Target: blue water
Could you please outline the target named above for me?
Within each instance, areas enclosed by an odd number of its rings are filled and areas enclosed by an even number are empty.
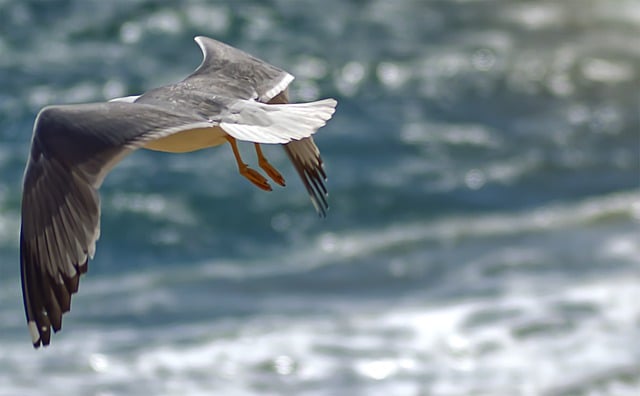
[[[393,1],[291,0],[219,2],[85,1],[0,1],[0,395],[600,395],[640,394],[640,50],[640,4],[634,0],[500,1]],[[327,219],[318,219],[296,174],[279,148],[267,146],[266,153],[287,179],[287,187],[264,193],[239,176],[228,146],[182,155],[140,151],[125,159],[107,178],[102,189],[102,233],[94,259],[60,331],[45,350],[33,350],[26,327],[19,284],[18,245],[21,181],[35,115],[43,105],[95,101],[133,94],[184,78],[202,59],[192,37],[205,34],[246,50],[295,74],[290,94],[297,102],[335,96],[340,104],[333,120],[315,136],[328,170],[331,208]],[[247,160],[255,164],[249,145],[241,147]]]

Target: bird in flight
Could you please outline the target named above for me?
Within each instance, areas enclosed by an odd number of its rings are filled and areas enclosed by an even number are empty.
[[[268,179],[242,161],[236,141],[253,142],[260,167],[274,183],[285,186],[284,177],[265,159],[260,144],[278,144],[282,146],[297,171],[318,213],[324,216],[328,207],[323,163],[312,135],[330,119],[337,103],[333,98],[306,103],[289,104],[287,88],[294,76],[242,51],[210,38],[199,36],[194,39],[202,51],[204,59],[197,69],[182,81],[153,89],[139,96],[131,96],[100,103],[48,106],[41,110],[35,121],[29,158],[24,173],[20,237],[20,257],[22,290],[27,323],[34,347],[50,344],[51,330],[61,330],[62,315],[70,310],[71,295],[77,292],[80,276],[88,270],[88,259],[93,258],[100,233],[100,200],[98,190],[108,172],[127,155],[139,148],[174,153],[184,153],[229,143],[241,175],[263,190],[272,190]]]

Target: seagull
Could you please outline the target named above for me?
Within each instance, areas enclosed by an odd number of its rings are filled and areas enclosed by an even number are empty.
[[[288,103],[288,86],[294,78],[291,74],[226,44],[200,35],[194,39],[203,53],[203,60],[197,69],[182,81],[153,89],[141,95],[114,99],[107,102],[48,106],[41,110],[35,120],[29,156],[24,174],[21,216],[20,243],[21,280],[27,324],[34,348],[50,345],[51,331],[58,332],[62,325],[62,315],[70,310],[71,295],[77,292],[80,276],[87,272],[89,259],[93,258],[100,233],[100,199],[98,190],[109,171],[127,155],[139,148],[174,153],[185,153],[229,143],[234,155],[239,173],[261,189],[271,191],[268,179],[243,161],[238,150],[238,141],[253,143],[259,166],[274,183],[285,186],[284,177],[267,161],[260,144],[277,144],[282,146],[300,177],[319,215],[326,216],[327,202],[326,176],[319,150],[311,136],[333,116],[337,103],[333,98],[306,103]]]

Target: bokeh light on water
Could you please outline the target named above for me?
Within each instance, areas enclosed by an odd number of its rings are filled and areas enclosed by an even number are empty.
[[[0,395],[82,395],[290,394],[303,395],[513,395],[636,395],[640,390],[639,326],[640,272],[640,53],[633,39],[640,36],[640,5],[635,0],[501,1],[293,1],[189,2],[103,1],[36,2],[0,0],[0,172]],[[334,120],[316,136],[328,169],[331,209],[327,220],[317,220],[302,187],[281,151],[267,146],[267,154],[287,178],[287,188],[264,194],[239,177],[227,147],[180,156],[139,152],[123,161],[107,179],[102,190],[102,233],[93,262],[60,332],[46,351],[32,351],[24,323],[19,282],[17,234],[19,227],[20,184],[34,116],[46,104],[106,100],[181,79],[200,63],[200,54],[191,37],[202,34],[226,41],[296,74],[290,96],[300,101],[332,96],[340,101]]]

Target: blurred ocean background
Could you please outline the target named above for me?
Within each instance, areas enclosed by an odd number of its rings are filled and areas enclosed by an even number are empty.
[[[257,1],[0,1],[0,396],[142,395],[639,395],[640,387],[640,3],[636,0],[498,1],[283,0]],[[110,173],[102,188],[102,238],[63,327],[46,350],[33,350],[25,323],[19,279],[18,235],[22,176],[36,114],[44,105],[96,101],[132,94],[182,79],[199,65],[202,56],[192,37],[205,34],[245,50],[296,75],[290,91],[295,102],[335,96],[340,104],[333,120],[315,136],[328,169],[331,210],[327,219],[318,219],[302,186],[280,147],[267,147],[265,152],[286,178],[289,186],[265,194],[238,175],[229,146],[182,155],[138,151]],[[255,164],[251,145],[242,145],[246,160]]]

